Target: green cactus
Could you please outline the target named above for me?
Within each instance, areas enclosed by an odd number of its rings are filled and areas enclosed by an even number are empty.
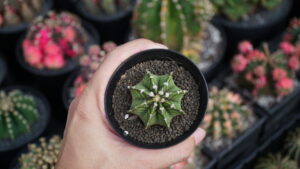
[[[118,12],[118,11],[125,10],[130,4],[130,0],[83,0],[83,2],[90,13],[96,15],[96,14],[100,14],[111,15]]]
[[[209,101],[208,104],[207,113],[205,116],[202,126],[207,132],[207,135],[211,137],[215,140],[215,139],[226,138],[232,138],[236,136],[240,132],[244,131],[242,124],[245,118],[252,114],[252,112],[247,106],[243,104],[240,95],[236,94],[232,92],[227,89],[222,89],[220,90],[216,87],[212,87],[210,91]]]
[[[26,95],[20,91],[18,90],[14,90],[8,93],[7,93],[3,91],[0,91],[0,139],[13,139],[22,134],[30,131],[30,125],[33,123],[38,119],[39,115],[37,109],[36,103],[32,97],[28,95]]]
[[[246,18],[253,13],[257,11],[257,9],[261,8],[270,10],[278,6],[282,1],[283,0],[211,0],[212,4],[216,7],[217,13],[224,15],[229,19],[233,21],[236,21],[241,19]]]
[[[189,57],[190,59],[194,60],[199,57],[200,52],[201,48],[200,43],[202,38],[201,33],[204,29],[205,23],[206,25],[209,19],[214,15],[214,11],[209,1],[210,0],[144,0],[140,0],[137,4],[135,9],[133,22],[135,27],[135,32],[137,37],[147,38],[156,42],[162,43],[169,47],[170,49],[178,51]]]
[[[173,73],[165,75],[160,76],[152,74],[151,72],[147,71],[142,81],[137,84],[133,86],[129,86],[132,98],[132,103],[129,112],[138,116],[143,122],[146,127],[147,128],[153,125],[159,125],[167,127],[170,127],[171,122],[174,117],[180,115],[185,114],[181,107],[181,101],[186,92],[188,91],[178,88],[174,82],[173,77]]]
[[[280,154],[268,154],[267,156],[260,159],[259,159],[258,163],[255,167],[255,169],[298,169],[297,164],[297,162],[293,160],[289,159],[289,157],[284,157]]]
[[[22,169],[54,169],[57,161],[61,145],[62,142],[60,137],[58,136],[54,136],[47,140],[43,137],[39,139],[39,144],[32,144],[28,145],[28,152],[24,154],[21,155],[19,159],[20,167]]]
[[[300,128],[298,128],[294,131],[289,133],[287,138],[286,141],[285,147],[288,152],[289,156],[294,158],[296,160],[300,160]]]
[[[0,27],[3,26],[12,26],[18,24],[22,22],[30,22],[36,15],[40,10],[41,8],[41,0],[1,0],[0,3]]]

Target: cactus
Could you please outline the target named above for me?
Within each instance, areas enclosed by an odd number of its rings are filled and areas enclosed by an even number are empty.
[[[118,12],[119,11],[125,10],[130,4],[130,0],[83,0],[83,2],[85,6],[90,13],[95,15],[99,14],[106,15],[111,15]]]
[[[236,73],[237,77],[237,82],[240,86],[245,88],[251,91],[253,96],[272,96],[276,97],[281,98],[287,95],[293,91],[294,85],[293,80],[295,77],[295,73],[299,68],[299,55],[295,55],[294,46],[287,42],[282,42],[279,49],[275,53],[270,53],[267,45],[263,43],[263,51],[258,50],[253,48],[249,41],[244,41],[239,44],[239,52],[241,52],[234,57],[231,64],[232,70]]]
[[[210,94],[208,104],[207,113],[201,126],[207,131],[207,135],[211,137],[215,140],[223,138],[233,138],[237,136],[237,134],[245,130],[243,126],[244,120],[252,114],[254,113],[250,110],[247,106],[243,104],[240,95],[232,92],[225,88],[220,90],[216,87],[211,87]]]
[[[57,14],[51,11],[43,18],[39,17],[34,20],[22,44],[24,56],[27,63],[33,67],[40,69],[59,69],[65,66],[67,60],[75,59],[83,54],[83,50],[84,46],[87,41],[87,34],[81,24],[80,20],[74,15],[68,12],[64,12]]]
[[[74,82],[74,87],[73,92],[71,97],[73,98],[79,96],[80,94],[84,89],[86,85],[98,68],[102,63],[107,54],[115,48],[116,48],[116,44],[112,42],[107,42],[103,44],[101,49],[99,45],[93,45],[89,47],[89,51],[87,55],[84,55],[80,57],[79,61],[81,68],[80,73],[76,78]]]
[[[61,138],[58,136],[52,136],[48,141],[44,138],[43,137],[39,139],[39,144],[32,144],[28,145],[28,152],[24,154],[21,155],[19,159],[20,167],[22,169],[37,169],[35,168],[44,169],[54,169],[57,161],[61,145]]]
[[[225,16],[229,19],[233,21],[235,21],[249,17],[249,16],[257,11],[257,9],[263,8],[264,9],[270,10],[278,6],[282,1],[282,0],[233,0],[211,0],[212,3],[215,7],[218,13]]]
[[[285,148],[288,152],[288,155],[291,157],[293,157],[293,159],[298,160],[299,164],[300,162],[300,132],[300,128],[298,128],[294,131],[289,133],[286,140]]]
[[[284,157],[280,154],[268,154],[267,156],[260,159],[259,160],[257,165],[256,163],[255,169],[298,169],[297,164],[297,162],[293,160],[289,159],[289,157]]]
[[[186,90],[182,90],[175,85],[173,78],[173,73],[168,74],[160,76],[152,74],[151,72],[147,71],[142,81],[137,84],[133,86],[127,86],[130,90],[132,98],[132,103],[129,112],[138,116],[143,122],[146,127],[147,128],[153,125],[159,125],[167,127],[170,127],[172,119],[176,116],[184,114],[184,112],[181,107],[181,101],[183,97],[187,91]]]
[[[214,11],[209,1],[210,0],[140,0],[137,4],[134,14],[133,21],[135,28],[135,32],[138,37],[146,38],[164,44],[173,50],[179,51],[194,61],[198,60],[201,49],[201,33],[207,23],[213,15]]]
[[[1,0],[0,5],[0,18],[2,18],[0,22],[0,27],[11,26],[22,23],[23,22],[30,22],[37,15],[40,10],[41,6],[41,0]]]
[[[291,43],[293,44],[297,43],[296,44],[300,45],[300,19],[296,18],[295,18],[291,20],[288,28],[285,34],[284,33],[284,37],[283,40]]]
[[[26,95],[22,92],[18,90],[14,90],[10,92],[0,91],[0,139],[14,139],[18,136],[22,134],[30,131],[30,126],[38,119],[39,115],[37,109],[36,103],[32,97],[28,95]]]

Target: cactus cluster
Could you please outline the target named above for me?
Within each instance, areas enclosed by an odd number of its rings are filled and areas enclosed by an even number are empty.
[[[22,44],[23,52],[26,62],[32,66],[39,69],[59,69],[65,66],[67,60],[73,59],[78,57],[82,55],[84,51],[84,45],[87,41],[87,34],[82,26],[79,18],[72,14],[67,12],[56,13],[51,11],[44,17],[39,17],[34,20]]]
[[[36,103],[32,96],[31,96],[25,94],[19,90],[15,90],[8,92],[4,91],[0,91],[0,140],[3,139],[14,139],[18,136],[25,133],[30,131],[31,125],[38,119],[39,115]]]
[[[85,6],[90,13],[94,15],[111,15],[117,13],[117,12],[126,10],[130,5],[130,0],[82,0]]]
[[[185,114],[181,107],[181,101],[187,91],[183,90],[176,86],[173,79],[173,73],[168,74],[164,75],[157,75],[150,73],[152,72],[147,71],[142,81],[137,84],[133,86],[127,86],[130,90],[132,98],[132,102],[130,110],[128,112],[138,116],[141,119],[145,126],[147,128],[153,125],[160,125],[166,127],[170,127],[173,118],[176,116]]]
[[[41,9],[41,5],[42,1],[40,0],[1,0],[0,3],[0,27],[13,26],[19,24],[23,22],[29,22],[39,13]]]
[[[242,99],[240,95],[236,93],[232,92],[225,88],[223,89],[219,89],[215,86],[210,89],[210,94],[208,104],[207,112],[202,123],[201,127],[206,130],[208,136],[214,140],[218,140],[224,138],[232,138],[236,137],[239,133],[244,131],[246,129],[243,124],[248,117],[253,114],[252,110],[248,106],[244,104]]]
[[[285,157],[280,154],[268,154],[267,156],[260,159],[258,163],[255,167],[255,169],[298,169],[297,162],[293,160],[292,161],[289,157]]]
[[[21,155],[19,159],[20,169],[54,169],[57,161],[61,145],[62,142],[60,137],[58,136],[53,136],[48,140],[44,138],[43,137],[39,139],[39,143],[37,144],[29,144],[28,147],[28,152]]]
[[[263,51],[254,49],[250,42],[244,41],[239,44],[239,54],[235,55],[232,61],[231,65],[232,69],[237,76],[237,82],[240,86],[245,88],[252,92],[252,96],[271,96],[281,98],[291,93],[294,87],[294,83],[295,73],[299,68],[299,59],[300,55],[296,51],[294,46],[287,42],[280,43],[280,48],[275,52],[271,54],[266,44],[263,44]]]
[[[178,51],[182,53],[186,56],[195,61],[199,58],[201,47],[202,33],[207,23],[214,14],[214,10],[211,5],[209,0],[145,0],[141,0],[137,2],[134,14],[133,21],[135,28],[135,33],[137,37],[147,38],[156,42],[162,43],[169,47],[170,49]]]
[[[256,169],[299,169],[300,165],[300,128],[297,128],[293,131],[289,132],[285,140],[285,143],[281,153],[273,154],[271,154],[271,153],[266,156],[259,159],[258,163],[255,168]]]
[[[107,54],[115,48],[116,48],[116,44],[113,42],[107,42],[102,45],[102,49],[101,47],[97,45],[93,45],[89,47],[88,54],[86,54],[80,57],[79,62],[81,68],[80,73],[76,78],[73,84],[73,91],[71,95],[72,98],[79,96],[86,86],[88,82],[92,77],[95,72],[102,63]]]
[[[212,3],[216,9],[218,13],[225,16],[229,19],[233,21],[235,21],[247,18],[250,15],[261,9],[265,9],[270,10],[278,6],[282,1],[283,0],[242,0],[244,1],[238,0],[211,0]]]

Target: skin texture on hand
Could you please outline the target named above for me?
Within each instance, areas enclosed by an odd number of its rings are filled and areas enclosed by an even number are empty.
[[[69,111],[63,142],[56,169],[158,169],[167,167],[177,162],[187,159],[194,149],[195,144],[198,144],[205,137],[205,132],[201,129],[197,129],[195,133],[183,142],[169,148],[154,150],[141,148],[130,145],[119,138],[110,126],[105,116],[104,105],[104,95],[107,84],[111,76],[117,67],[125,60],[132,55],[144,50],[160,48],[166,49],[166,47],[148,40],[143,39],[139,39],[120,46],[111,52],[97,71],[81,95],[76,98],[71,104]]]

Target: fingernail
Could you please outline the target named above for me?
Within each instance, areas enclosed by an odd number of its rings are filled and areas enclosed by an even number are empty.
[[[157,48],[168,49],[168,47],[164,45],[159,43],[154,43],[159,47]]]
[[[200,143],[204,138],[206,133],[203,129],[199,128],[193,133],[192,137],[193,136],[195,140],[195,143],[196,145]]]

